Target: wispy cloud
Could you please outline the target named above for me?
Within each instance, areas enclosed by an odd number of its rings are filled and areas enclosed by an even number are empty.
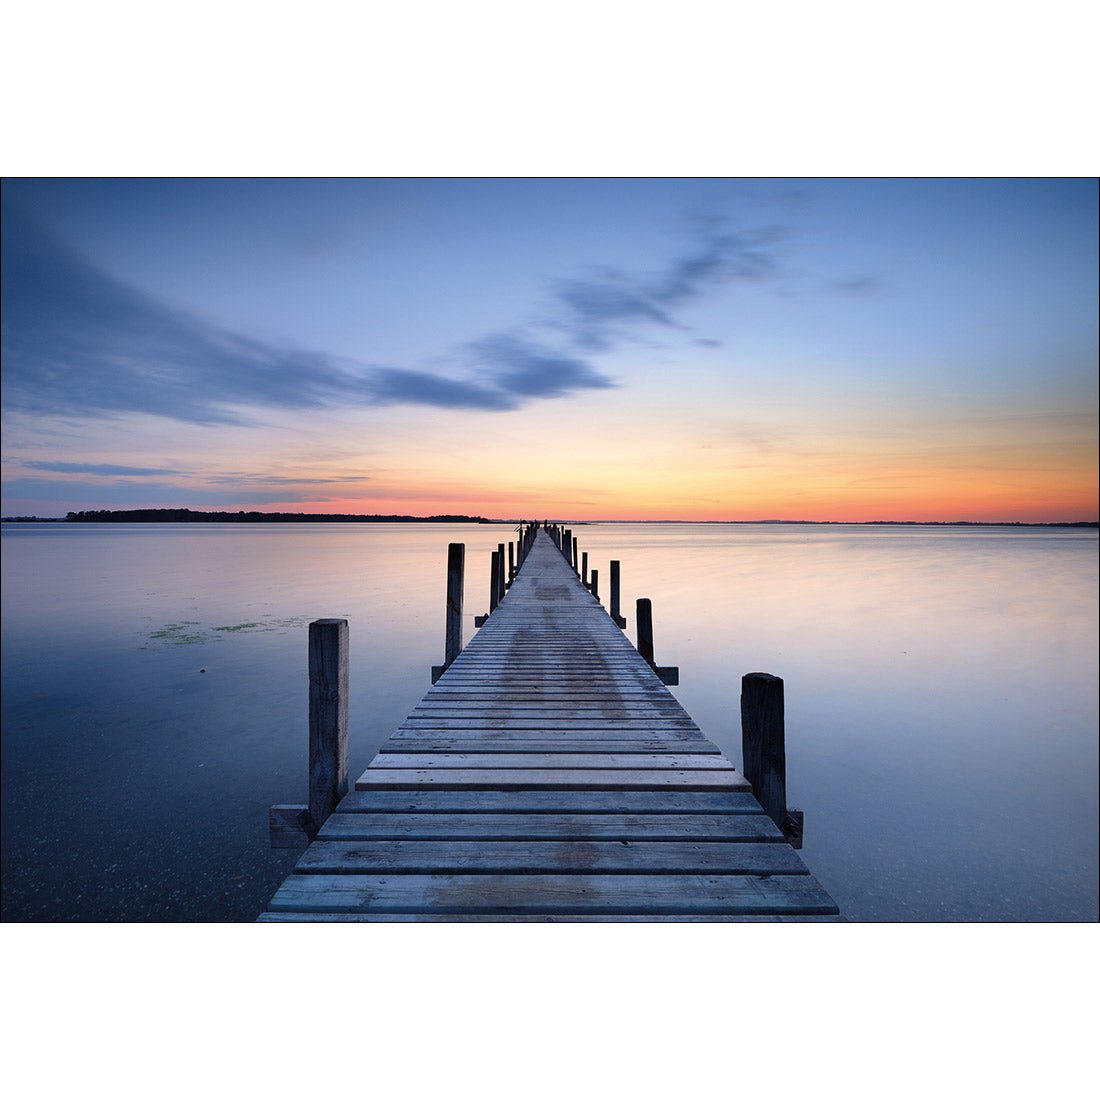
[[[46,472],[126,477],[159,477],[176,475],[180,471],[168,469],[135,467],[116,465],[36,461],[26,461],[21,464],[27,468]]]
[[[700,241],[692,251],[671,261],[663,270],[641,278],[613,269],[602,269],[583,279],[560,281],[552,292],[557,309],[553,325],[565,332],[575,346],[592,351],[607,350],[630,335],[635,325],[673,329],[687,328],[676,312],[709,293],[734,283],[759,282],[779,273],[779,248],[789,235],[785,227],[773,226],[742,232],[731,231],[720,219],[697,219]]]
[[[253,505],[300,501],[315,501],[320,499],[315,492],[261,491],[249,488],[247,494],[229,489],[212,490],[205,486],[192,488],[162,482],[105,482],[96,480],[32,478],[16,478],[3,483],[4,498],[13,502],[25,500],[38,501],[81,502],[88,505],[123,504],[131,506],[146,505],[161,505],[171,501],[172,506],[192,504],[205,505],[246,503]]]
[[[857,296],[869,295],[879,292],[883,287],[882,280],[877,276],[869,274],[860,275],[834,281],[826,285],[826,289],[836,293]]]
[[[330,408],[406,404],[452,409],[506,411],[534,402],[617,385],[590,360],[592,355],[638,337],[645,328],[688,332],[678,312],[701,295],[729,283],[764,280],[776,271],[781,229],[736,233],[713,221],[704,223],[699,245],[647,278],[607,269],[551,285],[549,317],[475,339],[459,350],[455,371],[415,369],[350,360],[319,351],[281,346],[216,326],[160,301],[100,270],[5,202],[3,244],[3,342],[5,407],[26,413],[81,417],[146,413],[204,425],[252,423],[262,409],[322,410]],[[58,464],[35,467],[53,472],[155,477],[172,471],[123,467],[67,468]]]

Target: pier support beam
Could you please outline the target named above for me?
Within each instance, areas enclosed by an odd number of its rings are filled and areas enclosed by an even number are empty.
[[[741,707],[744,774],[761,806],[794,848],[802,848],[803,826],[803,811],[788,809],[786,801],[784,686],[781,678],[765,673],[750,673],[742,677]]]

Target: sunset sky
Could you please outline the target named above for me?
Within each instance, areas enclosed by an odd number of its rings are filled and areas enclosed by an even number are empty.
[[[1097,519],[1097,184],[1091,180],[12,180],[3,184],[3,515],[60,516],[71,510],[133,507],[627,519],[1080,521]]]

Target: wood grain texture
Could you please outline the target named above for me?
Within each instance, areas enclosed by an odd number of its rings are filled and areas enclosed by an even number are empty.
[[[836,920],[837,908],[753,796],[750,785],[697,726],[655,671],[583,585],[584,561],[570,535],[533,528],[521,536],[519,565],[506,594],[495,588],[493,613],[411,711],[330,816],[274,898],[264,920],[444,921]],[[503,543],[494,553],[493,586],[505,579]]]

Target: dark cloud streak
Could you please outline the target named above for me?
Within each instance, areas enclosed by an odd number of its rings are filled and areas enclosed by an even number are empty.
[[[145,413],[198,424],[249,424],[256,409],[304,411],[400,404],[452,409],[508,411],[533,401],[615,386],[615,382],[578,353],[606,351],[646,329],[688,331],[675,312],[721,285],[766,279],[775,273],[782,231],[774,228],[745,233],[728,232],[720,221],[704,221],[701,245],[649,279],[639,279],[605,268],[586,278],[558,282],[552,289],[554,320],[484,337],[459,350],[463,376],[355,362],[315,351],[284,347],[224,329],[169,306],[97,269],[5,202],[3,244],[3,342],[5,407],[27,413],[85,417]],[[152,469],[127,476],[157,476]]]

